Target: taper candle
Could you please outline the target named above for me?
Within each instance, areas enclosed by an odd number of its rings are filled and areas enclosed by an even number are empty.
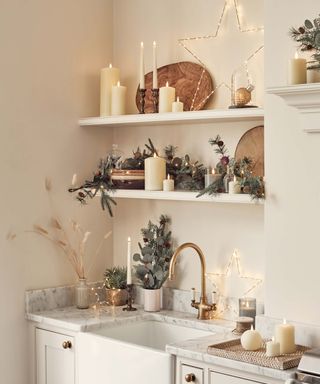
[[[115,86],[119,80],[120,76],[120,69],[113,67],[110,63],[109,67],[101,69],[100,86],[100,116],[107,116],[111,115],[111,102],[112,86]]]
[[[142,41],[140,44],[140,76],[139,81],[140,85],[140,89],[145,89],[145,76],[144,59],[144,44]]]
[[[125,113],[126,94],[127,88],[124,86],[120,85],[120,81],[119,80],[116,86],[112,86],[112,90],[111,111],[111,115],[124,115]]]
[[[157,89],[158,87],[157,67],[157,46],[155,40],[153,43],[153,83],[152,87],[153,89]]]
[[[132,238],[128,237],[127,258],[127,284],[132,284],[132,272],[131,270],[132,266],[131,249],[131,239]]]

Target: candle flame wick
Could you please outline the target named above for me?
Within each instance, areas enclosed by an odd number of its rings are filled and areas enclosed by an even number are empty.
[[[283,322],[283,324],[287,324],[287,321],[284,317]]]
[[[128,237],[128,242],[131,242],[131,237]]]
[[[109,66],[109,68],[112,68],[112,63],[110,63]]]
[[[120,87],[120,81],[118,81],[117,84],[118,87]]]
[[[144,47],[144,43],[142,42],[140,44],[142,49]]]
[[[170,86],[169,85],[168,80],[166,83],[166,87]]]
[[[299,58],[298,51],[296,51],[295,54],[295,59],[298,59]]]

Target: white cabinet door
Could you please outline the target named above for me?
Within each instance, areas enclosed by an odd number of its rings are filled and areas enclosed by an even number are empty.
[[[259,383],[261,382],[241,378],[234,376],[220,373],[212,371],[210,373],[210,384],[252,384]]]
[[[191,383],[200,384],[204,384],[204,369],[186,364],[181,364],[180,379],[180,383],[178,384],[185,384],[189,382]]]
[[[37,380],[37,384],[75,384],[75,366],[74,345],[74,341],[73,337],[49,331],[38,329],[36,329],[36,348]]]

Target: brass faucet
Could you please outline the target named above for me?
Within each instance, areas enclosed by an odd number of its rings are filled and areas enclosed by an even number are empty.
[[[171,259],[169,269],[169,279],[172,280],[174,276],[175,266],[178,255],[186,248],[190,248],[194,249],[197,253],[200,259],[201,267],[201,291],[200,302],[197,302],[194,300],[191,301],[191,306],[198,309],[198,314],[197,318],[203,320],[211,320],[214,316],[214,311],[216,311],[216,303],[208,304],[206,296],[206,279],[205,281],[206,273],[206,269],[205,258],[203,253],[200,248],[196,244],[192,243],[184,243],[177,248],[174,253]]]

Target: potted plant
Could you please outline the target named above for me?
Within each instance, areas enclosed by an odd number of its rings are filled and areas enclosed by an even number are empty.
[[[171,236],[171,231],[168,231],[167,227],[170,221],[168,217],[164,215],[160,215],[159,224],[155,224],[149,221],[147,228],[142,228],[141,231],[144,244],[139,243],[140,253],[133,254],[133,260],[139,264],[135,266],[136,275],[143,285],[144,291],[144,309],[147,311],[159,311],[161,307],[161,288],[168,276],[169,266],[171,258],[173,254]]]
[[[115,266],[115,267],[106,270],[104,274],[105,279],[104,283],[106,290],[106,301],[108,305],[119,306],[125,305],[127,300],[126,281],[127,275],[127,271],[126,267]]]

